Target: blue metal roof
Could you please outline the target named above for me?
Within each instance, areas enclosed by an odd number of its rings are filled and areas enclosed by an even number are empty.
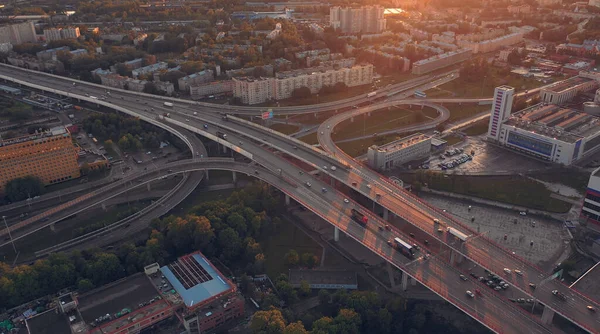
[[[193,254],[192,257],[213,279],[197,285],[189,289],[185,289],[181,282],[177,279],[171,270],[166,265],[160,268],[161,272],[183,299],[186,306],[190,307],[198,303],[200,303],[212,297],[232,288],[214,268],[209,264],[208,260],[199,254]]]

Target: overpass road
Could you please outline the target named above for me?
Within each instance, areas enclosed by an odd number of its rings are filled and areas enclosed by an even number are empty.
[[[546,280],[549,275],[537,267],[512,253],[484,236],[478,234],[474,231],[451,217],[401,189],[392,185],[381,175],[353,159],[336,146],[332,139],[331,134],[335,127],[354,113],[368,112],[368,108],[362,108],[350,113],[342,113],[329,118],[320,125],[318,139],[321,147],[356,169],[360,175],[353,180],[357,182],[368,182],[372,186],[368,188],[359,185],[358,190],[371,199],[376,199],[376,193],[382,194],[382,199],[378,202],[390,211],[426,232],[433,238],[442,239],[449,236],[445,232],[439,233],[433,221],[437,218],[443,226],[452,227],[467,235],[472,236],[466,243],[453,247],[454,251],[461,254],[490,271],[498,274],[506,281],[563,316],[591,332],[596,333],[600,331],[600,322],[597,314],[588,310],[588,304],[598,309],[598,303],[570,288],[557,280]],[[563,301],[552,294],[552,290],[558,290],[567,296],[567,300]],[[537,285],[537,289],[531,289],[529,282]],[[406,130],[420,130],[418,125]],[[513,270],[520,270],[524,275],[517,275]],[[505,273],[504,268],[510,269],[513,273]]]
[[[232,117],[228,120],[223,120],[211,110],[188,104],[180,105],[178,101],[176,107],[167,109],[174,114],[171,118],[166,119],[167,123],[172,123],[202,134],[211,139],[222,142],[223,140],[208,132],[214,127],[225,130],[230,138],[228,142],[234,151],[240,152],[250,139],[269,146],[298,159],[308,162],[330,176],[346,184],[350,184],[355,180],[360,191],[371,198],[375,196],[376,189],[384,190],[393,197],[399,197],[400,201],[415,202],[413,198],[406,194],[400,192],[377,175],[377,189],[368,186],[369,182],[373,183],[373,179],[365,177],[365,169],[352,167],[353,161],[337,160],[334,152],[330,157],[312,147],[280,134],[252,123]],[[123,92],[119,92],[123,99],[115,98],[116,92],[111,95],[112,104],[83,96],[74,96],[70,91],[73,83],[64,78],[41,75],[37,77],[52,78],[53,83],[50,88],[41,83],[39,78],[35,78],[35,82],[28,82],[22,79],[31,74],[23,74],[17,78],[4,75],[5,66],[1,66],[0,71],[0,76],[9,80],[18,81],[29,86],[63,95],[81,98],[131,114],[137,115],[158,125],[151,113],[160,114],[164,112],[165,108],[159,107],[160,99],[140,97],[148,104],[142,104],[134,94]],[[261,150],[253,147],[249,157],[264,166],[270,167],[274,164],[280,164],[282,170],[288,170],[289,163],[279,157],[266,149]],[[514,312],[523,316],[520,310],[512,304],[495,305],[507,312]],[[105,87],[86,86],[86,90],[98,95],[103,94]],[[502,318],[499,322],[504,324],[511,323],[510,317],[503,318],[503,312],[495,312],[494,315]],[[494,327],[489,319],[492,315],[489,311],[484,318],[474,316],[477,319]],[[530,332],[536,332],[535,326],[536,322],[530,320],[525,328]],[[443,289],[449,290],[458,288],[452,282],[452,286],[446,284]],[[430,282],[417,278],[427,286],[430,286]],[[330,166],[338,167],[335,172],[331,172]],[[196,110],[200,116],[194,115],[190,110]],[[464,310],[473,316],[474,314],[460,306]],[[505,332],[501,329],[495,328],[494,331]],[[463,293],[456,294],[464,296],[464,290],[459,286]],[[209,129],[203,131],[205,123]],[[451,267],[445,267],[449,270],[456,270]],[[424,207],[430,212],[431,207]],[[439,280],[439,284],[443,284],[443,280]],[[332,203],[330,200],[322,203]],[[236,138],[233,134],[240,134]],[[416,210],[412,206],[409,210]],[[518,333],[519,331],[505,331]],[[301,203],[303,199],[297,198]],[[364,189],[373,190],[368,192]],[[445,298],[451,297],[441,295]]]

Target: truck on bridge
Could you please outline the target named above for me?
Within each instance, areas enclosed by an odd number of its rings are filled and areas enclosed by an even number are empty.
[[[351,210],[352,215],[352,219],[356,222],[363,227],[366,227],[368,222],[368,217],[358,211],[354,209]]]

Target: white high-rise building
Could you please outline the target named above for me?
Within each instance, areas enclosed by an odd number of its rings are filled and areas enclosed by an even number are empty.
[[[380,33],[384,31],[386,27],[386,21],[384,17],[384,7],[378,6],[365,6],[358,8],[342,8],[338,6],[330,8],[330,24],[334,29],[338,29],[344,33]]]
[[[495,89],[491,115],[488,128],[488,133],[487,135],[488,139],[498,140],[500,133],[500,129],[501,125],[504,121],[510,117],[513,102],[513,98],[515,89],[509,86],[500,86]]]

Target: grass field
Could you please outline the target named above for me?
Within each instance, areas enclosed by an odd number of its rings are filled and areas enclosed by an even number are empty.
[[[464,139],[460,136],[454,135],[451,135],[444,137],[443,140],[447,141],[447,146],[449,146],[462,142]]]
[[[301,128],[295,125],[279,123],[275,123],[270,126],[270,128],[274,130],[282,133],[287,135],[292,134],[296,132]]]
[[[489,118],[486,118],[481,120],[474,123],[468,127],[462,130],[466,135],[471,136],[476,136],[481,135],[487,133],[488,128],[489,124]]]
[[[450,112],[450,117],[448,121],[450,122],[464,119],[475,115],[491,109],[490,105],[465,104],[463,105],[453,104],[449,104],[445,106]]]
[[[298,138],[299,140],[304,142],[310,145],[313,145],[318,144],[317,132],[314,132],[309,134]]]
[[[437,117],[437,112],[432,108],[424,108],[422,111],[419,106],[415,106],[411,109],[402,106],[400,107],[392,107],[385,110],[381,110],[374,112],[369,116],[365,114],[354,118],[354,121],[346,120],[335,127],[335,131],[332,136],[333,140],[336,141],[366,135],[370,135],[399,128],[403,126],[421,123],[433,118]]]
[[[432,171],[418,172],[414,174],[405,174],[403,177],[411,180],[411,183],[419,182],[422,184],[426,184],[432,189],[467,195],[486,199],[541,210],[558,213],[562,213],[566,212],[571,208],[571,204],[550,197],[551,193],[543,184],[522,176],[470,176],[446,174]]]
[[[282,223],[274,233],[275,237],[269,238],[265,241],[261,241],[264,253],[266,257],[265,262],[266,273],[273,279],[282,273],[288,274],[288,269],[285,263],[284,256],[288,251],[293,249],[297,251],[300,256],[304,253],[311,252],[320,259],[322,251],[322,247],[318,244],[286,218],[282,216]]]
[[[545,83],[543,83],[531,78],[525,78],[519,75],[511,74],[507,76],[500,74],[497,68],[492,68],[490,76],[484,78],[480,81],[474,82],[470,82],[461,77],[454,80],[443,85],[439,86],[439,90],[453,92],[455,97],[492,97],[495,87],[502,85],[508,85],[515,88],[518,91],[526,90],[542,86]]]

